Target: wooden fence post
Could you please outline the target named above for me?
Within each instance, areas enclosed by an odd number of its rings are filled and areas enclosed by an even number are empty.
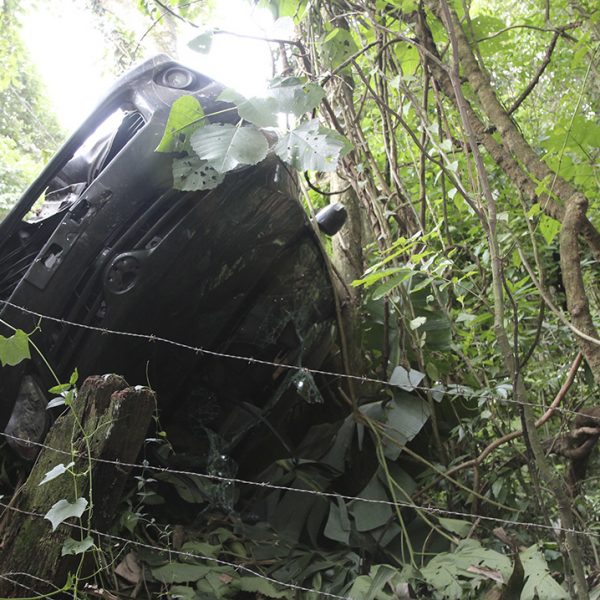
[[[80,541],[88,535],[87,528],[105,532],[112,521],[130,471],[129,467],[101,461],[135,462],[144,441],[155,405],[155,394],[149,389],[141,386],[129,387],[123,378],[114,374],[87,378],[73,404],[73,410],[68,410],[56,420],[44,442],[45,446],[40,453],[26,482],[5,510],[0,528],[0,597],[8,598],[33,596],[32,592],[47,593],[63,586],[70,575],[81,569],[81,555],[62,555],[63,543],[70,538]],[[51,522],[37,515],[45,515],[54,504],[64,498],[72,504],[78,497],[87,499],[87,508],[81,519],[69,518],[52,532]],[[49,471],[60,464],[67,465],[71,460],[75,463],[71,468],[76,477],[67,472],[40,486],[41,482]],[[100,543],[92,533],[93,541]]]

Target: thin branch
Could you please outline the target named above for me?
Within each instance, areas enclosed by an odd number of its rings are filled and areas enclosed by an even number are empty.
[[[560,309],[556,307],[546,292],[540,284],[520,247],[517,247],[518,252],[522,262],[536,288],[552,313],[559,318],[560,321],[579,337],[595,345],[600,346],[600,340],[589,335],[579,329],[570,322]]]
[[[332,196],[339,195],[343,194],[352,189],[352,184],[349,185],[345,188],[341,190],[332,192],[327,192],[319,188],[314,184],[311,181],[309,177],[308,172],[304,172],[304,178],[309,188],[314,191],[324,196]]]
[[[558,39],[560,36],[560,31],[556,30],[554,33],[543,60],[540,66],[528,85],[526,87],[508,110],[508,114],[513,114],[532,91],[539,81],[541,76],[549,64]]]
[[[537,26],[525,24],[518,24],[506,27],[491,34],[485,37],[477,39],[477,43],[493,39],[511,30],[522,28],[543,32],[557,32],[572,41],[578,41],[573,37],[566,33],[567,30],[576,28],[582,23],[578,22],[575,22],[559,28],[545,28]]]
[[[543,415],[536,420],[535,427],[538,428],[545,424],[553,415],[564,398],[572,385],[583,358],[582,352],[578,352],[570,368],[565,381],[559,391],[550,405]],[[523,430],[517,430],[503,436],[495,440],[483,449],[480,454],[475,458],[460,464],[448,470],[446,474],[451,475],[467,468],[479,466],[491,453],[499,447],[523,435]]]

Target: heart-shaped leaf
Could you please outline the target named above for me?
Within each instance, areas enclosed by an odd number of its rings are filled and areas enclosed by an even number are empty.
[[[193,149],[201,160],[207,161],[218,173],[227,173],[239,165],[255,165],[266,157],[268,149],[268,143],[264,135],[255,126],[234,126],[230,124],[211,124],[199,129],[192,134],[190,141]]]
[[[277,112],[279,112],[276,100],[271,97],[255,97],[247,98],[230,88],[228,88],[221,93],[218,99],[223,101],[230,102],[236,105],[240,117],[258,127],[273,127],[277,125]]]
[[[206,161],[201,160],[195,155],[179,159],[174,159],[172,167],[173,171],[174,188],[184,191],[209,190],[218,186],[224,180],[224,175],[218,172]]]
[[[302,124],[280,139],[275,148],[275,152],[281,159],[300,171],[312,170],[321,171],[334,171],[342,149],[343,143],[338,139],[319,132],[319,122],[315,119]]]
[[[51,522],[53,531],[65,520],[72,517],[81,517],[88,504],[87,500],[81,496],[73,503],[68,502],[66,499],[62,499],[55,503],[52,507],[43,517]]]
[[[0,363],[4,366],[8,365],[13,366],[30,357],[29,340],[27,334],[21,330],[16,330],[13,336],[8,337],[0,336]]]
[[[308,82],[296,77],[274,78],[269,88],[269,96],[275,99],[280,112],[291,113],[298,117],[317,107],[326,94],[323,88],[319,85],[312,82]]]
[[[203,124],[205,115],[204,111],[199,101],[193,96],[186,95],[177,99],[172,105],[162,139],[156,149],[157,152],[180,152],[185,149],[187,138],[192,131]]]

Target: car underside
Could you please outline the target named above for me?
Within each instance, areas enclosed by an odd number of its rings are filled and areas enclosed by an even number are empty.
[[[3,336],[19,328],[31,335],[31,359],[0,370],[0,424],[22,456],[33,457],[36,449],[27,443],[41,439],[47,427],[48,388],[68,380],[76,368],[81,376],[113,372],[123,375],[131,385],[148,385],[157,391],[162,423],[183,422],[190,431],[214,430],[227,451],[242,454],[270,437],[285,455],[299,433],[298,422],[322,399],[307,369],[320,366],[331,345],[335,314],[332,286],[323,249],[297,198],[296,182],[285,165],[274,159],[229,173],[222,184],[212,190],[185,192],[174,189],[170,156],[156,152],[173,102],[183,95],[195,95],[207,115],[218,113],[218,122],[238,122],[237,113],[217,99],[221,85],[160,55],[126,74],[51,161],[0,225],[0,315]]]

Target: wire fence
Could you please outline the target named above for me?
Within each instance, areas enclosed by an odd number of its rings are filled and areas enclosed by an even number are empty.
[[[571,534],[590,539],[600,539],[600,534],[589,531],[565,528],[561,526],[489,516],[473,512],[457,511],[430,505],[346,495],[314,489],[305,489],[280,485],[267,481],[254,481],[219,475],[152,465],[147,461],[131,463],[86,456],[2,432],[4,438],[25,443],[69,457],[84,457],[98,463],[109,464],[117,468],[125,467],[199,478],[231,485],[250,486],[288,493],[306,494],[338,501],[367,503],[373,505],[384,505],[399,509],[410,509],[437,517],[449,517],[470,521],[473,525],[482,521],[505,527],[535,529],[556,534]],[[203,355],[290,370],[316,375],[398,388],[396,383],[370,377],[311,368],[216,351],[153,335],[107,329],[46,315],[1,299],[0,303],[41,319],[57,322],[63,325],[81,328],[102,334],[144,339],[150,343],[162,343]],[[110,541],[155,551],[168,551],[171,555],[209,562],[233,568],[237,571],[260,578],[283,588],[314,594],[318,596],[343,600],[353,600],[347,597],[275,579],[245,565],[181,550],[153,545],[91,529],[72,523],[63,523],[69,527],[88,532]],[[480,400],[508,403],[524,404],[513,399],[489,393],[478,393],[465,386],[454,386],[450,388],[410,385],[411,389],[423,392],[470,396]],[[24,576],[36,581],[36,575],[12,572],[0,574],[0,578],[39,596],[45,595],[14,578]],[[44,519],[44,514],[28,511],[0,502],[2,509]],[[558,407],[555,411],[575,415],[587,415],[581,412]],[[539,410],[548,408],[534,403],[528,403]]]
[[[347,596],[342,596],[328,592],[275,579],[242,564],[200,554],[151,544],[111,534],[74,523],[63,522],[64,525],[70,528],[127,546],[131,546],[159,552],[167,552],[173,556],[210,562],[218,565],[230,567],[240,572],[260,578],[278,586],[297,591],[313,593],[321,596],[343,600],[354,600]],[[45,518],[44,514],[22,509],[0,502],[0,507],[25,516],[40,518]],[[18,574],[13,572],[9,574],[0,574],[0,578],[5,578],[10,575],[14,576]],[[31,576],[28,572],[19,575]]]
[[[93,462],[112,465],[118,468],[137,468],[152,471],[199,478],[222,483],[256,487],[315,496],[350,502],[362,502],[375,505],[384,505],[396,508],[409,508],[436,516],[454,517],[476,521],[486,521],[497,524],[507,526],[531,528],[558,533],[571,533],[582,536],[600,538],[600,534],[574,529],[564,528],[558,525],[550,525],[532,522],[513,520],[474,513],[450,510],[444,508],[407,502],[368,498],[312,489],[306,489],[280,485],[274,483],[248,480],[214,474],[157,466],[145,461],[138,463],[134,463],[90,457],[83,453],[72,452],[49,446],[40,442],[35,442],[2,432],[0,434],[6,438],[28,443],[40,448],[70,457],[84,458]]]
[[[26,307],[18,305],[6,300],[0,300],[0,304],[8,306],[40,319],[58,323],[65,326],[75,327],[105,335],[111,335],[145,340],[150,343],[162,343],[201,355],[244,362],[248,364],[253,364],[289,370],[314,375],[350,380],[363,384],[369,383],[391,388],[435,394],[447,394],[453,396],[469,397],[476,400],[489,401],[522,406],[530,406],[537,409],[547,409],[548,405],[517,400],[507,397],[505,388],[503,393],[479,392],[467,386],[457,385],[432,387],[428,386],[414,385],[409,381],[405,386],[390,381],[367,376],[305,367],[300,365],[271,361],[248,356],[227,353],[188,344],[156,335],[114,330],[76,322],[44,314]],[[555,412],[573,416],[589,416],[585,413],[559,406],[554,409]]]

